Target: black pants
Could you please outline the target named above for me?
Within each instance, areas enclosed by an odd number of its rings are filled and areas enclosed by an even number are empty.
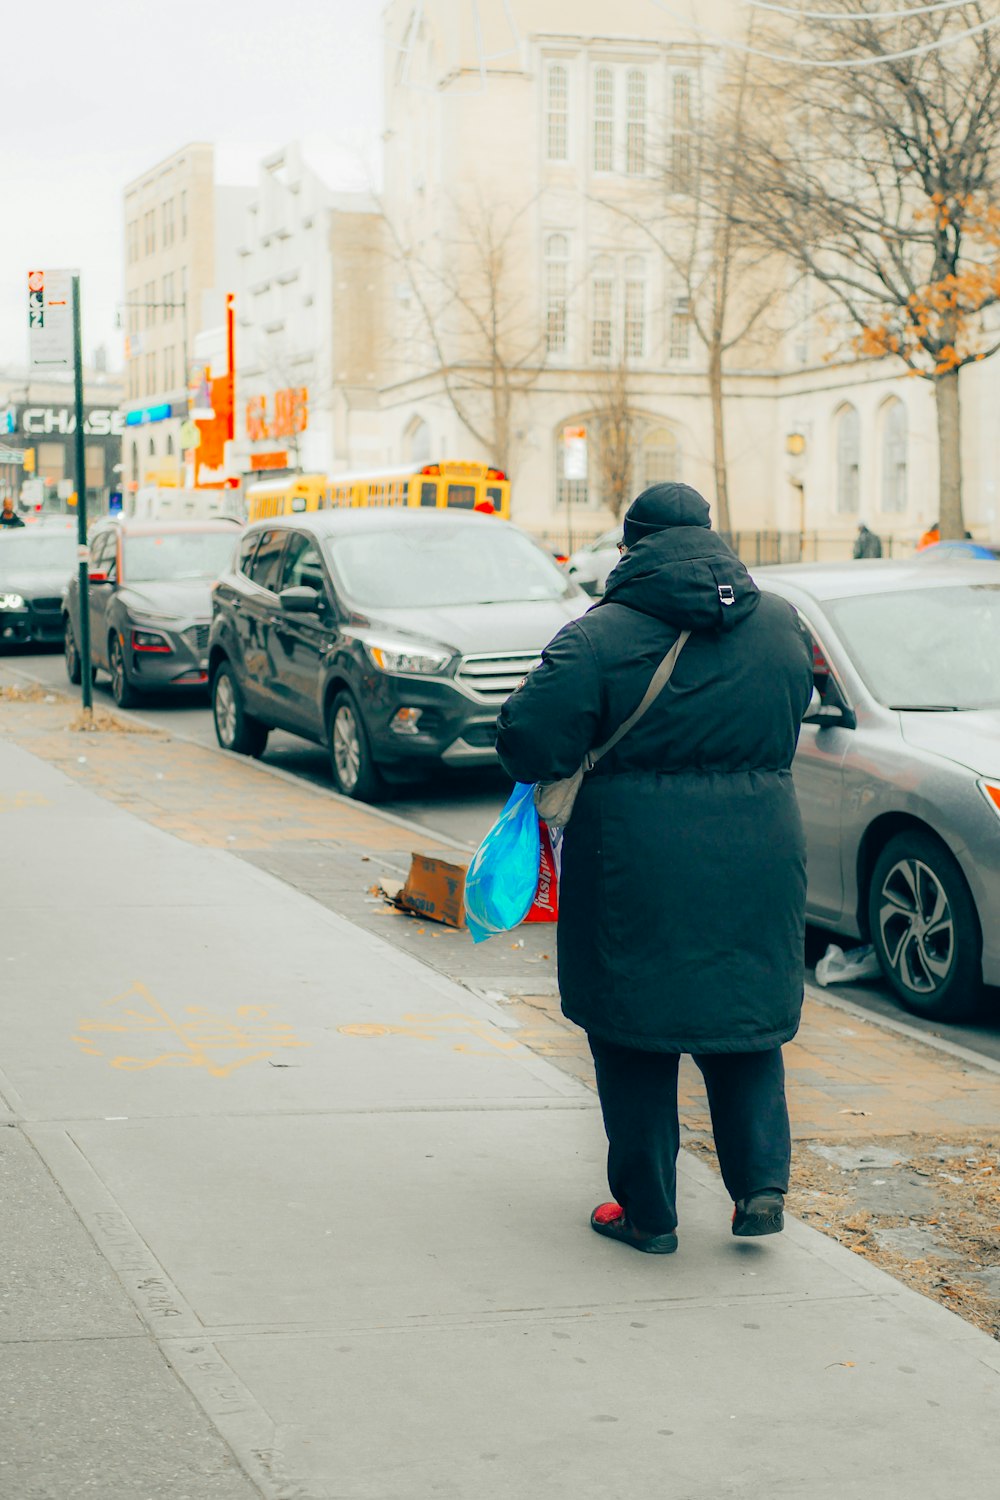
[[[623,1048],[590,1036],[600,1100],[609,1143],[608,1170],[610,1190],[634,1226],[649,1233],[666,1233],[676,1228],[676,1162],[680,1143],[677,1098],[679,1055]],[[704,1054],[693,1057],[705,1080],[716,1147],[723,1179],[734,1202],[766,1187],[787,1190],[790,1164],[790,1131],[784,1087],[784,1067],[780,1048],[758,1052]]]

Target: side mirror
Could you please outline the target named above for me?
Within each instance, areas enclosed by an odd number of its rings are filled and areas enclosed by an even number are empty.
[[[323,597],[318,590],[307,586],[293,586],[282,591],[279,596],[280,605],[286,611],[298,613],[319,613],[323,605]]]
[[[820,728],[839,727],[854,729],[857,721],[853,712],[842,699],[836,685],[831,681],[827,689],[828,701],[824,703],[818,689],[814,684],[809,705],[802,721],[805,724],[813,724]]]

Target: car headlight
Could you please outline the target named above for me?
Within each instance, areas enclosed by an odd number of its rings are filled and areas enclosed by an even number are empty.
[[[388,673],[427,675],[435,675],[443,671],[451,658],[451,653],[444,650],[397,642],[385,643],[364,641],[365,649],[376,667],[381,671]]]
[[[996,814],[1000,815],[1000,783],[986,779],[980,779],[977,784]]]
[[[16,593],[0,593],[0,610],[18,610],[25,607],[25,601],[23,597]]]

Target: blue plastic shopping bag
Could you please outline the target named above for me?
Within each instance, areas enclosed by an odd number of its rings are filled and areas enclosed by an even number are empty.
[[[519,926],[531,908],[538,884],[540,851],[539,821],[533,798],[534,785],[518,783],[515,787],[499,818],[481,844],[470,865],[465,885],[465,908],[468,928],[475,943]]]

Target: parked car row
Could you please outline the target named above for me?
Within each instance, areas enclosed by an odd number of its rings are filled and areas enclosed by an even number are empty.
[[[510,523],[474,514],[374,508],[313,512],[241,525],[222,519],[193,522],[109,521],[96,526],[90,543],[90,628],[95,669],[108,671],[115,700],[124,706],[149,689],[207,688],[220,746],[259,757],[276,728],[327,746],[334,785],[346,797],[376,801],[391,786],[435,766],[464,767],[493,762],[497,712],[557,631],[592,605],[574,573]],[[923,554],[911,560],[760,568],[757,582],[792,603],[813,644],[816,694],[801,733],[794,770],[807,836],[810,922],[873,943],[886,978],[909,1010],[951,1021],[974,1014],[986,986],[1000,985],[1000,572],[993,558],[951,557],[948,566],[929,566]],[[69,679],[79,682],[79,592],[74,575],[63,595],[56,587],[76,560],[72,536],[38,531],[30,559],[25,532],[0,539],[0,640],[64,640]],[[617,550],[617,532],[593,556]]]

